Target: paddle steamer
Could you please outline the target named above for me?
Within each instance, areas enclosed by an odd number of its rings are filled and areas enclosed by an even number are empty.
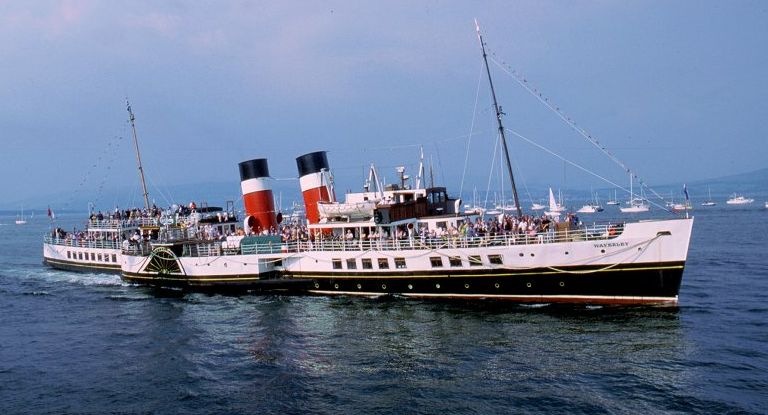
[[[676,304],[683,273],[694,219],[684,218],[584,225],[565,219],[532,229],[532,217],[522,216],[506,143],[505,132],[490,75],[485,47],[478,29],[508,172],[516,205],[514,217],[482,218],[461,210],[461,201],[451,198],[445,188],[418,184],[411,187],[404,181],[386,186],[366,185],[362,192],[348,193],[344,202],[337,202],[326,151],[318,151],[299,156],[296,161],[307,221],[306,227],[281,229],[275,210],[266,158],[240,162],[240,178],[246,216],[242,224],[246,235],[217,240],[203,239],[191,234],[189,228],[166,233],[160,240],[126,247],[121,258],[122,276],[127,281],[159,287],[192,290],[230,290],[257,291],[274,287],[294,292],[323,295],[398,296],[413,298],[492,299],[534,303],[568,302],[606,304]],[[550,219],[542,217],[539,226]]]

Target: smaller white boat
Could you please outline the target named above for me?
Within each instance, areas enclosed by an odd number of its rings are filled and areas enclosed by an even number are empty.
[[[635,198],[633,191],[633,176],[634,175],[630,174],[630,195],[631,199],[627,202],[629,206],[627,207],[621,207],[620,210],[623,213],[638,213],[647,212],[650,210],[650,206],[642,195],[643,195],[643,191],[641,186],[641,198]]]
[[[708,188],[708,199],[700,205],[707,207],[716,206],[716,202],[713,201],[711,195],[711,191],[709,187]]]
[[[688,210],[688,211],[693,210],[693,206],[689,203],[677,203],[672,206],[672,211],[676,212],[680,212]]]
[[[638,213],[647,212],[651,209],[649,205],[644,199],[634,198],[629,203],[629,207],[621,207],[620,210],[623,213]]]
[[[768,209],[768,201],[766,201],[765,204],[765,208]]]
[[[617,194],[615,189],[614,192],[614,198],[606,202],[607,205],[614,205],[612,206],[620,205],[620,203],[617,198]]]
[[[754,198],[747,198],[741,195],[733,194],[730,199],[726,200],[726,204],[733,205],[743,205],[750,204],[754,202]]]
[[[21,210],[20,217],[19,215],[15,221],[16,226],[17,225],[22,225],[27,223],[27,221],[24,215],[24,213],[23,206]]]
[[[596,193],[593,193],[593,201],[584,205],[576,211],[579,213],[596,213],[604,211],[604,208],[600,204]]]
[[[547,207],[546,206],[538,203],[533,203],[531,206],[531,210],[537,211],[538,210],[543,210]]]
[[[601,212],[604,210],[602,206],[593,204],[586,204],[581,207],[581,208],[577,210],[577,213],[594,213]]]
[[[551,188],[549,188],[549,203],[548,210],[543,213],[549,216],[558,216],[567,210],[567,208],[561,204],[556,202],[554,195]]]
[[[375,201],[363,201],[365,202],[348,203],[326,202],[318,202],[317,206],[320,218],[325,218],[344,217],[352,219],[359,219],[372,217],[377,204]]]

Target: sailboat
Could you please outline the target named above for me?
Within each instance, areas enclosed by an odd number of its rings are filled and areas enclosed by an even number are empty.
[[[549,202],[548,211],[545,211],[545,214],[549,216],[559,216],[562,212],[566,211],[566,207],[556,201],[553,192],[551,188],[549,188]]]
[[[607,205],[620,205],[620,203],[618,200],[616,191],[614,188],[614,198],[606,202]]]
[[[20,225],[26,224],[27,222],[27,220],[25,219],[23,206],[22,205],[20,216],[19,215],[15,221],[15,224]]]
[[[633,176],[630,172],[630,200],[627,202],[629,206],[627,207],[621,207],[620,210],[623,213],[637,213],[648,212],[650,209],[650,207],[642,196],[642,186],[641,189],[641,198],[634,198],[633,187]]]
[[[708,199],[700,205],[707,207],[716,206],[716,202],[713,201],[711,197],[711,190],[709,186],[708,187]]]
[[[578,208],[577,213],[596,213],[604,211],[604,209],[599,203],[597,197],[597,193],[593,194],[593,199],[592,203],[588,203],[584,205],[579,209]]]

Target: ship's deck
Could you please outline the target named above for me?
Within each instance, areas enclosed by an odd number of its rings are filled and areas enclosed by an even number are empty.
[[[192,239],[175,241],[183,246],[182,256],[201,257],[250,254],[260,253],[267,254],[330,251],[372,251],[429,250],[440,249],[498,247],[520,245],[558,243],[566,242],[608,240],[618,237],[624,231],[624,224],[593,224],[570,228],[564,230],[530,234],[512,233],[470,237],[458,235],[449,235],[437,238],[423,238],[419,237],[400,239],[333,239],[299,240],[283,241],[278,243],[270,241],[256,244],[241,244],[232,248],[225,241]],[[153,248],[149,243],[133,244],[123,249],[123,253],[136,256],[148,255]]]

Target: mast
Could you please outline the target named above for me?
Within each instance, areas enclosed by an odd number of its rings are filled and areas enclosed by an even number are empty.
[[[129,113],[129,119],[131,124],[134,143],[138,167],[139,174],[143,192],[144,203],[147,210],[149,210],[149,201],[147,187],[145,181],[144,173],[142,165],[138,142],[137,137],[135,125],[135,118],[131,108],[130,104],[126,98],[127,109]]]
[[[517,215],[519,218],[522,214],[522,212],[519,201],[518,194],[514,178],[507,144],[505,135],[505,131],[502,122],[502,115],[504,115],[499,106],[497,100],[493,84],[487,59],[487,56],[478,22],[475,20],[477,35],[481,46],[485,67],[489,82],[495,110],[498,124],[499,132],[504,152],[506,165],[512,188]]]

